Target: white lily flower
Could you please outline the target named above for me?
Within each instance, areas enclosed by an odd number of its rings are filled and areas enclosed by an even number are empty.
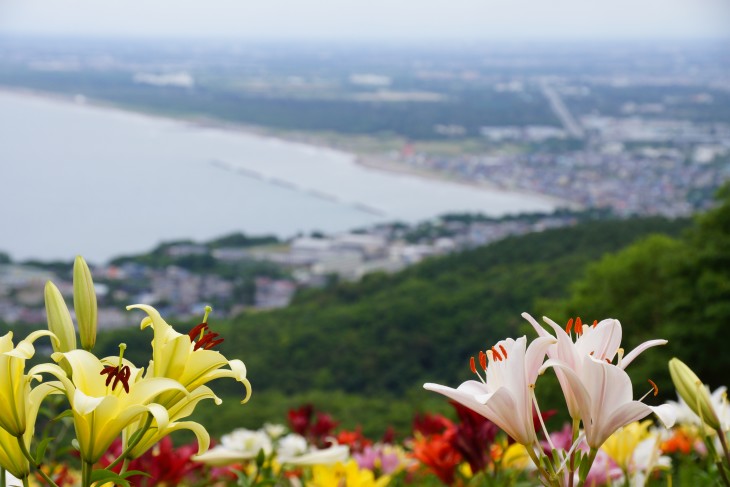
[[[287,427],[281,424],[273,423],[264,423],[263,429],[270,438],[275,440],[283,436],[287,431]]]
[[[221,436],[221,444],[200,455],[195,456],[193,460],[205,463],[212,466],[224,466],[255,458],[262,450],[267,457],[273,450],[273,446],[270,438],[266,432],[262,431],[255,431],[242,428],[235,430],[229,434]]]
[[[526,349],[526,337],[522,336],[516,340],[509,338],[500,342],[485,353],[480,351],[479,364],[485,371],[485,380],[479,375],[473,357],[471,363],[473,372],[480,376],[481,381],[470,380],[463,383],[456,389],[432,383],[423,384],[425,389],[440,393],[478,413],[496,424],[518,443],[531,446],[536,440],[533,417],[533,388],[547,350],[556,340],[551,337],[541,337],[535,340]]]
[[[659,434],[653,434],[639,443],[634,450],[632,457],[632,462],[630,470],[630,485],[635,486],[644,486],[652,473],[656,470],[667,470],[671,469],[672,464],[670,456],[661,455],[660,442]]]
[[[343,462],[349,457],[349,448],[345,445],[339,445],[335,443],[330,447],[322,449],[318,449],[309,445],[304,437],[297,434],[292,433],[283,437],[279,442],[277,448],[277,456],[280,463],[285,464],[299,466],[324,465],[331,465],[339,462]]]
[[[21,480],[8,471],[6,471],[6,476],[5,483],[3,487],[20,487],[23,485]]]

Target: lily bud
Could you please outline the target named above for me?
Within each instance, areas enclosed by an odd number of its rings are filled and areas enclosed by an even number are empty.
[[[52,340],[52,347],[55,352],[67,352],[76,349],[76,338],[74,326],[68,309],[63,297],[57,287],[51,281],[47,281],[44,291],[45,305],[49,330],[58,338],[58,342]]]
[[[97,301],[92,278],[91,273],[87,264],[81,256],[77,256],[74,263],[73,275],[74,305],[81,343],[82,348],[88,351],[92,350],[95,344],[97,327]]]
[[[676,388],[678,395],[685,401],[692,411],[700,417],[704,424],[713,429],[719,430],[721,426],[717,413],[712,404],[710,394],[708,389],[691,369],[681,361],[675,357],[669,361],[669,369],[672,380]]]

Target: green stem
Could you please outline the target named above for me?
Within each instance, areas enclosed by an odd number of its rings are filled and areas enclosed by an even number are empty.
[[[22,482],[24,487],[29,487],[29,480],[28,476],[24,477],[23,476]],[[3,487],[6,485],[4,484],[3,484]]]
[[[0,487],[5,487],[6,485],[6,470],[2,467],[0,465]]]
[[[596,448],[591,448],[587,460],[583,460],[587,464],[581,463],[578,487],[582,487],[585,485],[586,479],[596,456],[598,449]]]
[[[724,433],[720,427],[716,431],[725,456],[725,461],[728,462],[727,468],[730,468],[730,455],[728,449],[727,440]],[[718,469],[720,475],[724,483],[728,487],[730,487],[730,479],[728,479],[727,472],[724,464],[722,459],[719,454],[715,454],[716,461],[716,465]],[[712,444],[712,439],[708,437],[708,442]]]
[[[18,443],[22,452],[29,462],[37,471],[44,479],[48,484],[54,487],[58,487],[58,485],[40,468],[40,464],[37,464],[35,460],[31,455],[28,450],[25,444],[24,438],[21,436],[17,437]],[[27,480],[27,477],[24,478]]]
[[[122,466],[119,473],[120,473],[120,475],[124,474],[127,470],[129,466],[130,460],[127,458],[125,458],[122,464]]]
[[[152,414],[148,413],[144,424],[141,430],[139,430],[134,434],[138,434],[132,440],[125,450],[121,454],[118,458],[117,458],[108,466],[106,467],[109,471],[126,458],[129,453],[138,445],[144,435],[150,427],[153,418]]]
[[[726,438],[725,434],[720,427],[716,430],[717,431],[721,445],[725,454],[725,459],[727,463],[728,468],[730,468],[730,453],[728,449],[727,439]]]
[[[531,445],[529,446],[525,445],[525,447],[528,452],[528,454],[533,462],[536,466],[541,476],[544,480],[546,485],[552,485],[554,484],[553,480],[550,475],[545,469],[537,455]]]
[[[730,479],[728,479],[726,471],[722,461],[717,461],[717,463],[716,464],[721,477],[724,483],[727,487],[730,487]]]
[[[82,487],[91,487],[91,473],[93,469],[93,465],[83,460],[82,461]]]
[[[575,460],[575,452],[577,448],[572,448],[577,440],[579,435],[580,425],[580,418],[573,418],[572,429],[572,438],[571,445],[572,451],[570,455],[569,464],[569,470],[568,487],[573,487],[574,482]]]

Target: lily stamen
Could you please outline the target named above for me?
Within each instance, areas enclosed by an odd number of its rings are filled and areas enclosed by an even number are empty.
[[[487,356],[484,352],[480,350],[479,355],[479,362],[482,369],[486,371],[487,367]]]
[[[207,350],[211,349],[224,341],[224,338],[217,338],[221,335],[210,331],[207,321],[209,314],[213,309],[209,306],[205,306],[205,313],[202,322],[189,331],[188,335],[193,343],[195,343],[194,350],[198,350],[200,348]]]
[[[566,334],[570,335],[573,326],[573,322],[574,322],[573,318],[570,318],[567,323],[565,330],[566,330]]]
[[[120,350],[118,366],[110,365],[105,366],[100,373],[100,375],[108,375],[105,384],[108,388],[110,384],[113,392],[121,381],[121,383],[126,393],[129,393],[129,380],[131,376],[131,371],[129,366],[123,364],[123,355],[126,348],[126,344],[122,343],[119,346]]]
[[[545,437],[552,451],[557,452],[560,457],[560,450],[556,449],[551,437],[547,430],[546,426],[539,407],[535,393],[535,384],[529,384],[530,393],[533,404],[534,407]]]
[[[644,394],[645,395],[639,400],[642,401],[648,396],[653,393],[653,396],[657,396],[659,392],[658,386],[650,379],[648,379],[648,381],[652,387],[648,392]]]
[[[476,360],[474,356],[470,357],[470,370],[479,378],[481,382],[486,383],[487,358],[487,355],[483,351],[479,351],[479,366],[483,369],[485,373],[484,377],[479,373],[476,367]]]
[[[575,321],[575,330],[577,335],[582,335],[583,331],[583,327],[581,318],[579,317],[577,317]]]

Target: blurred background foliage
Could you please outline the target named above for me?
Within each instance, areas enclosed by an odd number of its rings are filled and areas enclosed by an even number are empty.
[[[565,323],[569,317],[581,316],[585,323],[611,316],[622,321],[625,351],[650,338],[667,338],[670,344],[645,352],[629,367],[639,396],[649,389],[648,378],[660,386],[660,397],[650,399],[654,403],[675,397],[667,372],[667,361],[675,355],[692,366],[701,378],[715,387],[727,383],[729,334],[723,330],[730,321],[730,187],[726,187],[718,193],[717,207],[691,220],[648,218],[583,223],[578,226],[511,238],[478,249],[426,261],[394,275],[372,274],[357,283],[332,283],[328,288],[301,293],[288,308],[265,312],[247,312],[230,321],[211,322],[214,330],[225,337],[221,352],[245,361],[255,393],[248,405],[239,406],[242,390],[230,381],[221,381],[216,389],[226,400],[221,408],[208,405],[196,413],[217,435],[238,426],[259,427],[264,421],[280,421],[288,408],[307,402],[333,414],[346,427],[363,426],[365,433],[378,438],[390,424],[403,433],[409,430],[413,414],[423,411],[448,412],[446,401],[420,389],[425,381],[456,385],[470,377],[468,358],[504,337],[526,334],[533,339],[534,332],[519,315],[524,311]],[[151,332],[133,329],[103,334],[98,343],[105,353],[114,354],[120,341],[128,343],[127,356],[138,363],[149,352]],[[545,407],[561,407],[562,399],[553,377],[548,373],[537,382]],[[176,324],[182,332],[193,324]]]

